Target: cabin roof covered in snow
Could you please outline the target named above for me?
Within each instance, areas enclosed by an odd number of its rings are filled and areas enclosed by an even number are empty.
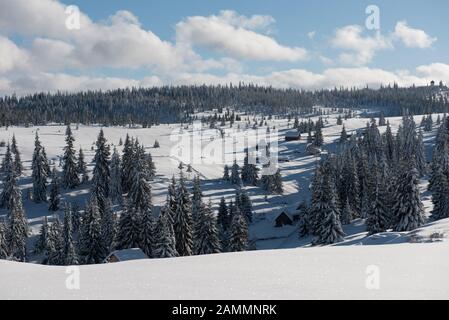
[[[148,258],[144,252],[139,248],[131,248],[129,249],[117,250],[111,253],[105,260],[108,261],[109,257],[114,256],[120,261],[125,261],[142,259],[146,259]]]
[[[296,137],[300,136],[300,133],[296,130],[289,130],[291,131],[287,131],[285,134],[286,137]]]

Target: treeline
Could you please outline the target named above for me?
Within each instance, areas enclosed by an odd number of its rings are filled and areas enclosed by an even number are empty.
[[[105,126],[114,125],[128,125],[139,124],[145,127],[162,123],[188,122],[192,120],[194,112],[218,109],[221,114],[223,108],[230,107],[240,111],[251,113],[255,112],[269,114],[308,113],[312,111],[311,93],[301,91],[241,84],[237,86],[188,86],[172,87],[119,89],[105,92],[99,91],[91,91],[75,93],[38,93],[22,97],[8,96],[0,99],[0,126],[17,125],[44,125],[50,122],[61,123],[77,123],[88,124],[97,123]]]
[[[161,258],[248,250],[248,226],[252,220],[252,205],[249,197],[244,190],[236,190],[235,201],[228,203],[222,198],[216,215],[210,201],[204,200],[199,177],[195,177],[192,190],[188,189],[184,175],[184,165],[180,163],[178,180],[173,177],[167,191],[167,200],[159,212],[155,214],[152,199],[151,185],[157,171],[151,156],[137,140],[126,135],[121,156],[115,147],[112,154],[102,129],[97,137],[93,172],[90,180],[82,149],[77,154],[73,146],[75,141],[71,128],[67,125],[66,140],[60,174],[49,162],[37,134],[32,163],[32,189],[31,198],[35,203],[48,202],[48,210],[53,213],[63,209],[64,215],[62,223],[57,214],[53,214],[51,221],[45,216],[39,235],[34,247],[34,253],[42,255],[44,264],[57,265],[88,264],[101,263],[112,252],[117,249],[140,248],[150,258]],[[29,254],[27,247],[29,229],[18,181],[23,169],[16,141],[13,136],[12,144],[8,144],[2,166],[3,189],[0,195],[0,205],[8,210],[6,221],[0,223],[0,258],[19,261],[27,261]],[[90,184],[90,197],[83,210],[68,202],[61,204],[60,188],[73,189],[83,184]]]
[[[446,96],[439,94],[440,90],[448,90],[444,85],[437,86],[400,88],[396,85],[381,88],[377,90],[367,88],[363,89],[346,89],[320,90],[315,92],[290,89],[278,89],[260,86],[239,84],[226,86],[191,86],[119,89],[108,91],[91,91],[75,93],[38,93],[21,97],[11,96],[0,98],[0,126],[19,125],[44,125],[50,122],[63,123],[101,124],[105,126],[118,125],[133,125],[138,124],[146,127],[162,123],[191,122],[195,117],[193,113],[217,109],[221,113],[224,107],[251,114],[284,115],[312,114],[314,104],[334,108],[383,108],[386,116],[401,116],[407,109],[409,114],[423,114],[448,111],[448,102]]]
[[[314,103],[327,107],[338,108],[351,108],[382,109],[386,116],[400,116],[406,113],[414,115],[447,112],[449,108],[449,102],[447,96],[441,95],[441,91],[448,91],[447,87],[440,83],[440,86],[432,86],[401,88],[396,85],[383,87],[377,90],[368,88],[360,89],[348,89],[344,88],[329,90],[322,90],[314,92],[313,97]]]

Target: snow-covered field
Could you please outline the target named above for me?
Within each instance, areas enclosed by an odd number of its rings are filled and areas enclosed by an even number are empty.
[[[0,261],[0,299],[191,299],[449,299],[449,293],[449,242],[428,244],[411,244],[309,248],[231,253],[178,258],[131,261],[104,265],[80,266],[79,272],[63,267],[48,266]],[[79,274],[79,290],[74,287],[73,277]]]
[[[281,196],[266,196],[259,187],[246,187],[253,202],[255,220],[249,231],[250,238],[261,251],[159,260],[138,261],[113,264],[80,267],[81,290],[68,290],[65,285],[66,268],[0,261],[0,298],[189,298],[193,299],[218,298],[228,299],[253,298],[267,299],[298,298],[449,298],[449,241],[449,221],[441,220],[409,233],[388,232],[367,237],[364,222],[358,219],[343,228],[347,236],[343,242],[331,247],[310,248],[310,238],[298,239],[296,226],[274,228],[274,219],[282,211],[294,212],[300,201],[311,197],[308,188],[317,160],[305,152],[306,145],[305,136],[301,141],[285,142],[282,136],[290,129],[285,118],[268,121],[269,126],[278,128],[279,157],[289,157],[290,162],[280,163],[285,193]],[[120,138],[124,141],[126,134],[138,138],[152,155],[156,165],[157,177],[152,183],[153,203],[158,206],[163,203],[170,177],[178,174],[179,156],[191,149],[184,142],[174,141],[172,133],[180,130],[179,123],[145,128],[105,127],[104,132],[108,142],[118,147]],[[30,170],[36,130],[49,158],[57,165],[65,143],[65,127],[57,124],[39,127],[12,127],[0,129],[0,140],[8,141],[15,134],[26,170],[19,182],[24,190],[31,187]],[[235,195],[235,187],[221,180],[224,163],[192,163],[194,174],[200,174],[205,196],[217,204],[223,195],[229,202]],[[91,161],[94,153],[93,148],[100,126],[80,126],[78,130],[74,130],[75,146],[83,148],[87,162]],[[24,204],[32,232],[29,245],[30,250],[44,215],[48,215],[47,204],[35,204],[24,197]],[[325,122],[324,135],[325,149],[334,150],[342,128],[336,124],[336,114],[324,118]],[[233,144],[244,135],[243,130],[233,132],[227,127],[224,143],[218,132],[202,136],[201,143],[203,147],[215,141],[232,150]],[[76,202],[82,207],[89,194],[88,186],[62,193],[62,200]],[[380,290],[367,290],[366,281],[371,265],[379,270]],[[354,118],[343,122],[348,133],[366,126],[367,118]],[[426,190],[427,181],[422,182],[422,198],[427,215],[431,209],[430,195]],[[428,161],[435,130],[424,135]],[[388,118],[394,133],[401,122],[401,118]],[[161,147],[156,149],[152,147],[157,138]],[[236,156],[242,160],[243,154],[241,149]],[[419,125],[422,116],[416,116],[415,121]],[[182,132],[192,132],[191,126]],[[0,148],[0,154],[4,154],[5,148]],[[232,165],[232,160],[225,163]],[[7,212],[2,210],[0,216]]]

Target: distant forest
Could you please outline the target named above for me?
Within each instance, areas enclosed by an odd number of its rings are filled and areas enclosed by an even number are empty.
[[[401,116],[406,109],[408,114],[425,114],[448,111],[448,88],[441,83],[433,86],[401,88],[396,85],[372,89],[352,89],[342,88],[329,90],[309,91],[290,89],[278,89],[253,85],[223,86],[191,86],[119,89],[108,91],[91,91],[75,93],[38,93],[21,97],[7,96],[0,98],[0,126],[19,125],[44,125],[50,122],[67,124],[72,123],[112,125],[128,125],[139,124],[145,127],[162,123],[189,122],[195,119],[195,112],[217,110],[221,112],[223,108],[232,108],[238,111],[248,113],[260,113],[272,115],[293,115],[310,114],[314,105],[336,108],[381,108],[386,116]]]

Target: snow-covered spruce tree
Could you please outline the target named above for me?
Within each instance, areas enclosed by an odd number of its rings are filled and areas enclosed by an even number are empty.
[[[146,169],[148,177],[149,180],[153,179],[156,175],[156,167],[152,157],[151,153],[148,152],[145,156],[146,158]],[[191,170],[191,167],[190,168]]]
[[[13,182],[16,178],[15,170],[11,152],[9,144],[8,143],[5,155],[3,165],[4,174],[3,183],[3,187],[2,191],[0,195],[0,207],[10,209],[11,194],[12,190]]]
[[[22,163],[20,154],[15,136],[16,135],[13,135],[11,145],[11,151],[13,155],[14,158],[13,163],[15,172],[17,176],[20,176],[22,173],[23,169],[23,165]]]
[[[109,191],[111,199],[113,203],[121,204],[123,202],[122,193],[122,171],[120,155],[115,147],[111,158],[110,167],[110,171],[111,179]]]
[[[442,219],[449,217],[449,184],[448,179],[446,174],[444,174],[441,167],[437,168],[439,169],[435,169],[433,186],[432,198],[433,207],[430,218],[434,221]]]
[[[248,242],[248,230],[245,217],[242,215],[237,206],[234,207],[235,212],[233,216],[230,228],[229,234],[229,238],[228,251],[232,252],[243,251],[247,250]]]
[[[0,223],[0,259],[5,259],[8,257],[8,253],[7,238],[7,226],[2,220]]]
[[[319,186],[320,192],[317,194],[313,194],[312,203],[314,208],[313,209],[316,213],[318,218],[317,222],[316,231],[317,236],[313,244],[324,245],[336,243],[342,241],[345,235],[342,229],[339,214],[338,207],[336,201],[336,194],[335,187],[331,178],[331,165],[326,161],[323,166],[319,181],[320,181]]]
[[[387,128],[385,134],[384,151],[386,159],[387,162],[389,166],[393,166],[395,162],[394,163],[396,156],[395,158],[396,153],[395,142],[391,129],[391,127],[389,121],[387,121]]]
[[[346,131],[345,126],[343,126],[340,136],[339,143],[343,145],[344,144],[347,142],[348,138],[347,132]]]
[[[50,211],[58,211],[59,209],[60,199],[59,184],[59,180],[57,172],[55,167],[53,167],[52,176],[52,180],[50,186],[49,209],[48,207],[49,212]]]
[[[343,225],[347,225],[351,223],[351,222],[354,217],[354,213],[349,203],[349,199],[347,198],[341,210],[340,217],[341,222]]]
[[[156,236],[154,248],[153,253],[154,257],[159,258],[164,258],[177,257],[178,255],[176,249],[175,238],[174,234],[173,225],[170,217],[173,216],[169,213],[170,209],[168,202],[162,209],[157,221],[156,228]]]
[[[250,198],[245,189],[240,195],[240,199],[239,204],[240,210],[246,219],[248,226],[251,222],[252,224],[253,216],[253,212],[252,203]]]
[[[313,139],[313,145],[317,147],[318,147],[322,146],[324,141],[322,132],[322,128],[320,122],[318,121],[316,125],[314,138]]]
[[[199,213],[202,209],[203,204],[202,200],[203,194],[201,190],[201,184],[199,176],[195,176],[193,181],[192,200],[192,217],[194,225],[198,222]]]
[[[110,151],[105,139],[103,130],[101,129],[96,142],[96,152],[94,158],[95,166],[94,166],[91,191],[92,195],[97,198],[97,203],[101,218],[106,210],[106,200],[109,196],[109,187],[111,176],[110,178],[109,163]]]
[[[49,237],[48,258],[45,264],[52,265],[64,265],[64,245],[63,230],[63,226],[57,216],[54,217],[54,222],[51,223],[49,227]]]
[[[21,191],[18,186],[15,176],[11,181],[11,189],[9,206],[10,210],[9,217],[9,229],[7,235],[7,242],[10,256],[14,259],[20,261],[25,261],[27,256],[26,241],[28,237],[28,223],[23,206],[22,199],[22,195]]]
[[[241,184],[240,172],[240,168],[235,159],[234,162],[231,168],[230,182],[235,185],[240,186]]]
[[[220,200],[217,217],[217,223],[219,227],[219,228],[226,230],[229,228],[230,222],[228,208],[224,197],[223,196]]]
[[[62,160],[63,160],[62,181],[62,185],[66,188],[72,189],[79,185],[80,181],[79,180],[78,173],[77,162],[75,154],[75,150],[73,144],[75,140],[71,130],[70,125],[68,125],[66,131],[66,145],[64,148],[64,154]]]
[[[387,197],[385,182],[385,177],[382,175],[377,166],[376,167],[377,171],[373,172],[374,180],[374,197],[368,212],[367,211],[366,227],[369,234],[373,234],[383,232],[385,232],[390,224],[390,218],[388,210]]]
[[[86,208],[80,236],[79,247],[79,253],[84,264],[92,264],[101,263],[107,254],[107,250],[104,241],[101,230],[101,217],[97,201],[97,197],[92,194]]]
[[[75,265],[79,264],[78,256],[76,250],[76,245],[73,238],[72,215],[72,209],[70,205],[66,204],[65,207],[64,219],[63,232],[63,265]]]
[[[167,212],[168,213],[171,220],[172,225],[174,221],[174,214],[176,211],[177,206],[176,195],[176,180],[174,176],[174,174],[168,187],[168,195],[167,193],[168,200],[167,198],[169,209]]]
[[[133,161],[135,148],[134,147],[134,140],[130,138],[127,133],[123,149],[122,162],[122,189],[123,193],[127,193],[131,187],[132,181],[132,163]]]
[[[411,231],[421,226],[424,222],[424,217],[423,206],[420,198],[418,173],[413,160],[402,164],[396,194],[396,202],[393,209],[394,219],[393,227],[394,231]]]
[[[273,181],[274,191],[276,194],[283,194],[283,184],[282,177],[280,171],[279,167],[273,177]]]
[[[302,238],[308,236],[311,232],[310,228],[309,215],[309,209],[306,200],[302,201],[299,207],[299,215],[298,232],[299,238]]]
[[[81,175],[81,183],[85,184],[86,183],[89,181],[89,178],[87,170],[87,165],[85,161],[84,153],[81,147],[80,148],[78,154],[78,161],[77,166],[78,170],[78,174]]]
[[[155,244],[154,233],[154,229],[155,229],[153,216],[151,210],[147,209],[141,213],[141,226],[140,243],[139,247],[144,251],[146,255],[150,258],[154,257],[153,250]]]
[[[193,246],[193,223],[191,209],[191,205],[190,196],[188,191],[185,185],[183,174],[181,169],[178,185],[176,191],[176,210],[174,213],[174,228],[176,243],[176,249],[180,256],[188,256],[192,254]]]
[[[424,176],[426,174],[427,168],[427,163],[424,150],[423,135],[421,131],[420,130],[417,137],[415,140],[415,152],[414,152],[416,167],[418,171],[420,177]]]
[[[246,183],[251,185],[256,186],[258,182],[258,170],[257,166],[249,161],[249,152],[247,148],[244,160],[244,164],[241,171],[241,180]]]
[[[219,236],[216,219],[212,211],[212,204],[210,200],[206,206],[201,201],[201,210],[198,211],[199,215],[195,230],[194,253],[198,255],[205,254],[211,254],[220,252],[220,243]]]
[[[43,151],[37,132],[36,131],[35,143],[35,147],[32,160],[32,170],[33,192],[33,201],[37,203],[43,201],[47,202],[47,178],[49,173],[47,170],[46,160],[42,151]]]
[[[128,200],[128,205],[133,206],[139,213],[143,213],[147,211],[151,211],[152,207],[151,200],[151,188],[148,175],[146,172],[146,162],[145,155],[143,147],[138,146],[132,162],[133,171],[132,172],[132,184],[127,196]]]
[[[228,165],[225,165],[224,167],[223,180],[228,181],[230,181],[229,169]]]
[[[139,247],[140,243],[141,225],[141,217],[138,212],[133,205],[129,204],[128,199],[125,202],[125,210],[123,210],[120,216],[118,228],[117,239],[117,249],[122,249],[135,248]]]
[[[49,232],[50,234],[50,227],[49,225],[47,216],[44,216],[42,224],[39,231],[39,235],[36,242],[35,241],[34,249],[34,253],[37,254],[44,254],[45,258],[44,259],[43,264],[47,264],[48,254],[51,246]]]
[[[117,228],[116,227],[116,220],[115,215],[112,208],[112,204],[110,199],[106,199],[106,204],[105,211],[101,219],[101,229],[103,241],[106,251],[106,255],[114,250],[114,246]]]

